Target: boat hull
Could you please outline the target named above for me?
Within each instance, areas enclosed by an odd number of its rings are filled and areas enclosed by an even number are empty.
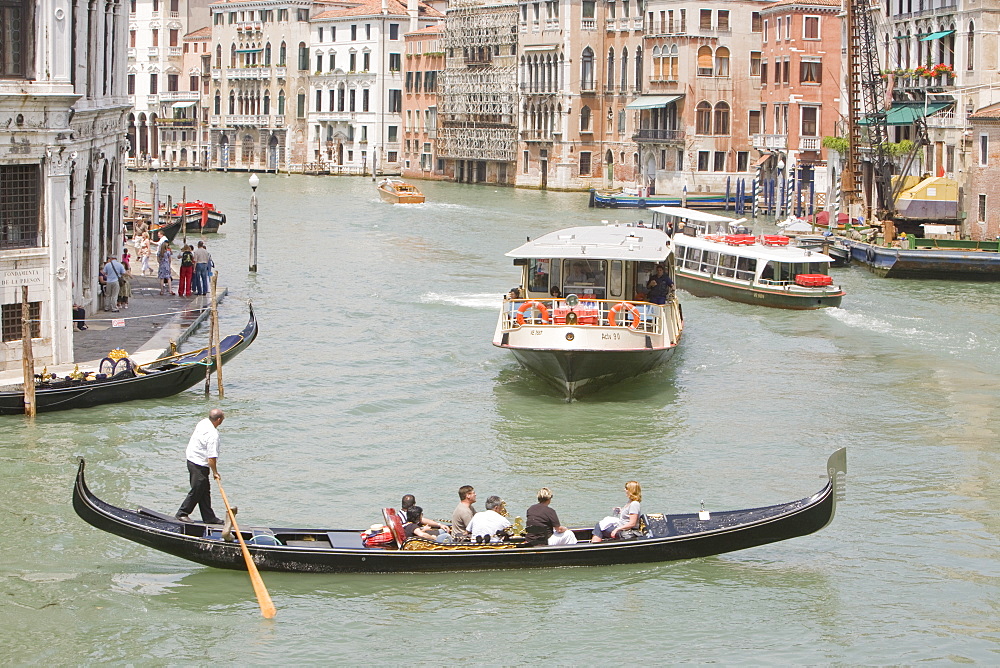
[[[677,274],[677,286],[698,297],[720,297],[732,301],[775,308],[798,310],[810,310],[828,307],[837,307],[841,305],[844,294],[842,290],[831,291],[825,294],[801,294],[779,289],[770,290],[760,286],[731,283],[708,277],[687,274],[678,269]]]
[[[706,557],[791,539],[817,532],[833,520],[846,466],[846,449],[840,449],[827,460],[828,482],[817,494],[792,502],[759,508],[712,513],[710,518],[702,521],[697,513],[655,516],[646,537],[626,541],[582,542],[571,546],[552,546],[488,548],[470,545],[460,549],[426,549],[422,550],[367,548],[360,545],[360,531],[242,527],[245,537],[266,533],[276,537],[311,536],[316,547],[296,545],[247,545],[258,570],[309,573],[399,573],[490,570],[647,563]],[[117,508],[93,495],[84,478],[85,464],[81,459],[73,492],[73,508],[84,521],[99,529],[168,554],[211,567],[247,570],[239,545],[220,540],[219,527],[181,523],[169,515]],[[574,529],[579,539],[585,539],[589,529]]]
[[[660,195],[639,196],[620,194],[604,194],[592,190],[591,199],[591,206],[599,208],[627,208],[642,209],[660,206],[678,207],[683,206],[694,209],[721,209],[726,208],[727,204],[726,194],[722,193],[692,194],[685,197]]]
[[[35,392],[36,412],[46,412],[82,408],[145,399],[157,399],[175,395],[194,386],[206,378],[206,364],[214,366],[214,357],[208,360],[202,355],[192,355],[189,360],[182,356],[177,363],[161,370],[151,368],[147,374],[134,376],[129,378],[88,381],[67,381],[67,386],[47,388],[38,385]],[[237,355],[254,341],[259,330],[251,307],[250,321],[232,345],[221,350],[221,358],[223,365]],[[0,415],[24,414],[24,404],[22,392],[0,392]]]
[[[417,204],[425,202],[425,196],[414,187],[408,184],[402,184],[411,190],[397,190],[390,186],[386,186],[379,184],[377,188],[381,199],[386,202],[396,204]]]
[[[979,250],[937,249],[928,248],[906,249],[884,247],[857,241],[847,241],[852,260],[865,265],[878,276],[888,278],[991,281],[1000,281],[1000,252]]]
[[[677,347],[623,351],[553,350],[517,348],[511,347],[510,350],[519,363],[563,392],[570,399],[586,395],[607,386],[652,370],[667,362],[672,356]]]

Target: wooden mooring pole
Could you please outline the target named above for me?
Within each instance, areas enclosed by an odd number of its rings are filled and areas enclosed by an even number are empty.
[[[21,294],[22,306],[22,365],[24,381],[23,386],[25,415],[33,418],[36,414],[34,364],[31,340],[32,331],[28,298],[28,285],[23,285]]]
[[[218,398],[224,399],[224,392],[222,372],[221,347],[221,340],[220,329],[218,319],[218,312],[216,296],[217,294],[217,284],[218,272],[214,270],[211,279],[212,319],[212,335],[216,342],[215,355],[215,364],[216,370]]]

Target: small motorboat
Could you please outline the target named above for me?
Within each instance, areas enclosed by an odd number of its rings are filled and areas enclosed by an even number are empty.
[[[827,526],[834,518],[838,497],[843,494],[846,468],[846,447],[831,454],[826,464],[827,481],[823,488],[809,497],[775,505],[742,510],[665,514],[643,514],[636,535],[631,539],[590,543],[591,528],[571,528],[579,542],[574,545],[533,545],[516,535],[499,542],[446,544],[419,538],[406,539],[398,515],[393,507],[382,510],[389,532],[388,540],[366,546],[362,536],[368,533],[357,529],[288,528],[241,525],[241,535],[258,570],[306,573],[407,573],[611,565],[662,562],[712,556],[809,535]],[[171,515],[139,507],[136,511],[114,506],[96,497],[85,482],[85,461],[80,459],[73,492],[73,508],[84,521],[101,530],[165,553],[207,566],[238,570],[248,568],[240,547],[232,536],[224,537],[225,527],[198,522],[183,523]]]
[[[682,312],[673,290],[664,296],[664,303],[654,303],[646,288],[659,263],[672,277],[674,246],[664,231],[618,223],[612,225],[573,227],[546,234],[507,253],[521,269],[522,296],[503,301],[492,344],[510,351],[521,364],[565,393],[567,400],[658,367],[672,356],[680,341],[683,328]]]
[[[425,202],[425,196],[413,185],[407,182],[396,179],[386,178],[379,182],[377,186],[379,194],[382,200],[395,204],[402,204],[421,203]]]

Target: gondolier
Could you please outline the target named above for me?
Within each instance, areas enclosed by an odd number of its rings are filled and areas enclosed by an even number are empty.
[[[217,462],[220,446],[220,439],[218,428],[226,417],[221,409],[215,408],[209,411],[209,416],[199,422],[190,438],[186,453],[191,488],[175,516],[182,522],[192,522],[190,515],[197,504],[200,510],[203,522],[209,524],[223,524],[223,520],[217,517],[211,506],[211,493],[209,471],[216,480],[222,481],[217,469]]]

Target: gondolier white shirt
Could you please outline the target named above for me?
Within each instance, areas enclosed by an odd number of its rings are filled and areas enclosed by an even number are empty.
[[[187,460],[201,466],[208,466],[208,458],[218,458],[220,447],[220,434],[209,418],[204,418],[197,425],[190,439],[186,453]]]

